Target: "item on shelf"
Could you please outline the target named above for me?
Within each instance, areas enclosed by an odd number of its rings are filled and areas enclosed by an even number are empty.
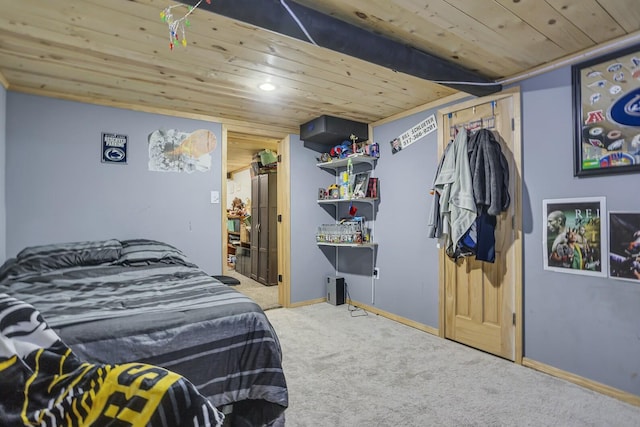
[[[331,161],[331,157],[329,153],[322,153],[320,157],[317,160],[322,163],[328,162]]]
[[[333,184],[326,188],[318,188],[318,201],[327,200],[342,200],[377,199],[379,192],[379,179],[375,177],[369,177],[370,172],[362,172],[349,177],[347,186],[342,182],[339,184]]]
[[[376,177],[370,177],[369,179],[369,183],[367,188],[366,197],[371,198],[378,198],[379,188],[379,179]]]
[[[269,166],[274,164],[277,163],[277,156],[274,152],[269,149],[264,149],[257,154],[260,156],[261,163],[265,166]]]
[[[227,222],[227,228],[228,232],[239,232],[240,230],[240,218],[234,217],[228,217]]]
[[[250,224],[247,224],[247,222],[242,222],[240,228],[240,242],[244,242],[246,243],[250,242]]]
[[[339,186],[340,192],[340,199],[346,199],[350,197],[351,191],[352,173],[350,173],[349,168],[340,174],[340,182]]]
[[[348,155],[352,153],[350,144],[348,141],[344,141],[342,144],[334,146],[330,151],[329,154],[331,157],[340,158],[344,158],[348,157]]]
[[[265,149],[258,152],[254,153],[252,157],[251,168],[250,172],[252,178],[260,174],[273,173],[277,171],[277,154],[269,149]]]
[[[377,143],[373,143],[369,145],[367,145],[368,150],[369,151],[364,153],[367,154],[370,156],[377,158],[379,158],[380,154],[379,148],[379,144]]]
[[[369,241],[369,231],[364,225],[364,217],[358,217],[351,220],[342,222],[338,224],[323,224],[317,227],[316,242],[339,244],[361,244]]]
[[[338,185],[336,184],[331,184],[327,189],[328,194],[327,197],[329,199],[339,199],[340,197],[340,190]]]
[[[232,216],[241,217],[247,214],[245,204],[240,198],[236,197],[232,200],[232,204],[231,209],[228,209],[227,214]]]
[[[365,198],[368,191],[370,172],[366,171],[368,172],[364,172],[356,174],[353,183],[352,198],[356,199],[357,198]]]
[[[362,142],[350,141],[345,140],[340,144],[333,147],[327,152],[321,154],[317,159],[321,163],[325,163],[343,159],[347,159],[352,157],[363,156],[372,157],[377,159],[380,155],[379,144],[366,141]]]

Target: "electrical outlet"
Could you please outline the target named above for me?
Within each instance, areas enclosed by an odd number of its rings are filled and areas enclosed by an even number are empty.
[[[379,275],[380,271],[379,273],[379,268],[377,267],[376,266],[373,270],[373,275],[374,279],[378,279],[380,278]]]

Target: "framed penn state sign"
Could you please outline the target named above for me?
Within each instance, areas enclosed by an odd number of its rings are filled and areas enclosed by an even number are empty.
[[[572,66],[572,85],[574,104],[574,175],[579,177],[622,173],[640,172],[640,44],[577,64]]]
[[[101,142],[102,160],[101,158],[102,163],[121,164],[127,164],[127,152],[128,136],[126,135],[110,133],[102,133]]]

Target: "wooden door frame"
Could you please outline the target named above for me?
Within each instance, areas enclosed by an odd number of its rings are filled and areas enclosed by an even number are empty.
[[[515,278],[515,299],[514,303],[515,321],[515,357],[514,362],[522,365],[523,349],[522,276],[523,263],[522,252],[522,189],[521,150],[522,146],[521,133],[521,96],[519,87],[512,87],[501,92],[480,98],[476,98],[438,110],[437,115],[437,121],[441,126],[444,122],[444,116],[455,112],[491,102],[512,97],[513,101],[513,155],[515,170],[518,176],[518,184],[513,186],[515,194],[511,195],[512,203],[515,203],[514,214],[514,238],[513,242],[515,254],[516,266],[514,274]],[[438,334],[441,338],[445,338],[446,307],[445,280],[445,268],[446,256],[442,248],[439,252],[438,268],[439,272],[439,323]],[[448,129],[441,128],[438,132],[438,159],[442,156],[444,150],[446,138],[448,138]]]
[[[290,247],[291,236],[290,213],[290,137],[288,134],[278,145],[278,151],[277,196],[277,210],[282,219],[277,224],[277,231],[278,275],[283,278],[278,283],[278,296],[279,304],[284,307],[290,307],[290,258],[291,254]],[[226,187],[227,173],[227,140],[229,127],[223,123],[221,133],[221,179],[221,227],[222,231],[221,254],[225,255],[228,237],[226,217],[227,195]],[[222,256],[221,270],[223,274],[226,267],[226,257]]]
[[[227,217],[227,208],[226,210],[227,202],[227,146],[228,128],[223,123],[221,131],[221,190],[220,199],[221,207],[220,205],[221,213],[221,233],[222,237],[221,246],[221,274],[225,273],[227,265],[227,261],[226,257],[227,251],[228,234]]]
[[[278,145],[278,163],[277,186],[277,209],[280,219],[277,223],[278,281],[278,299],[281,306],[286,308],[291,306],[290,290],[291,264],[291,233],[290,210],[290,136],[286,136]]]

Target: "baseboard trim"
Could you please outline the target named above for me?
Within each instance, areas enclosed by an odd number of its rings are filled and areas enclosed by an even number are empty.
[[[349,299],[347,299],[347,303],[373,313],[395,321],[433,335],[439,336],[439,330],[437,329],[401,316],[396,315],[369,305],[365,304]]]
[[[354,301],[347,297],[346,303],[363,309],[367,311],[384,317],[433,335],[439,336],[439,330],[437,329],[401,316],[396,315],[369,305]],[[290,305],[285,308],[294,308],[328,302],[326,298],[319,298],[312,300],[308,300],[290,304]]]
[[[522,361],[522,365],[550,375],[556,377],[563,379],[583,387],[628,403],[636,406],[640,406],[640,396],[635,395],[615,388],[580,376],[554,367],[528,358],[524,357]]]
[[[322,303],[327,301],[326,298],[317,298],[319,299],[309,300],[293,303],[287,306],[286,308],[294,308]]]

